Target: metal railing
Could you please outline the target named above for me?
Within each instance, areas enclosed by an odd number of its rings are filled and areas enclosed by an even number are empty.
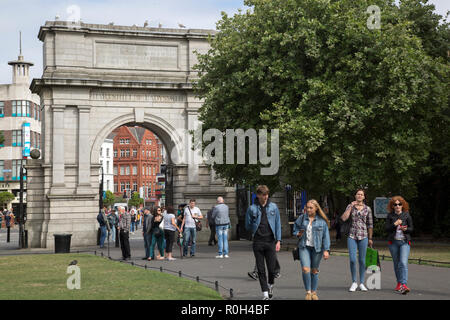
[[[234,298],[234,291],[232,288],[228,288],[220,285],[218,281],[211,281],[204,279],[202,279],[198,276],[194,276],[183,273],[181,270],[177,271],[172,270],[161,267],[163,266],[158,267],[148,266],[147,264],[143,265],[136,263],[133,261],[126,261],[119,259],[114,259],[109,256],[103,254],[103,250],[99,253],[101,257],[105,257],[111,260],[129,264],[133,266],[144,268],[145,270],[149,269],[153,269],[158,270],[161,272],[165,272],[176,274],[181,278],[182,277],[189,278],[196,281],[198,283],[202,282],[209,285],[213,285],[215,290],[220,294],[220,289],[224,290],[229,295],[228,298],[230,300]],[[95,249],[93,254],[97,256],[97,252]]]

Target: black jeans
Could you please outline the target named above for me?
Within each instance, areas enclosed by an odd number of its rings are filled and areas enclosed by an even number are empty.
[[[208,244],[212,244],[214,241],[214,244],[217,243],[216,236],[216,225],[214,224],[209,224],[210,230],[210,237],[208,243]]]
[[[169,230],[165,229],[167,230],[164,230],[164,234],[166,242],[166,246],[165,249],[166,253],[172,253],[172,250],[174,242],[175,235],[175,231]]]
[[[273,286],[275,277],[276,272],[275,272],[277,261],[276,253],[275,249],[276,243],[275,241],[270,242],[256,241],[253,244],[253,249],[256,261],[257,271],[258,269],[258,276],[260,283],[261,288],[263,292],[268,290],[268,283]],[[266,275],[265,264],[267,264],[268,274],[268,282]]]
[[[124,230],[120,229],[120,243],[122,252],[122,256],[124,259],[129,258],[131,257],[129,241],[129,232],[125,232]]]

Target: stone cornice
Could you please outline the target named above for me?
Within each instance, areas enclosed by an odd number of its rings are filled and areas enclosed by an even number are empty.
[[[40,27],[38,35],[39,40],[44,41],[46,34],[50,32],[71,32],[108,35],[123,36],[166,38],[183,38],[188,39],[190,38],[205,39],[209,36],[214,36],[217,32],[216,30],[208,29],[187,29],[165,28],[140,27],[138,26],[120,26],[96,24],[88,24],[81,22],[77,24],[73,24],[67,21],[46,21],[45,25]]]
[[[123,89],[154,89],[177,90],[193,90],[192,83],[155,82],[129,81],[108,80],[94,79],[82,79],[60,78],[33,78],[30,88],[33,93],[39,93],[43,87],[63,86],[80,87],[89,87]]]

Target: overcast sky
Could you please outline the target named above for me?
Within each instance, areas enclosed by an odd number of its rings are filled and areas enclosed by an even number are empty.
[[[40,26],[45,24],[45,21],[53,21],[56,15],[60,15],[60,20],[70,20],[71,13],[66,10],[75,4],[80,10],[80,17],[84,23],[105,24],[113,22],[117,25],[131,26],[135,24],[141,27],[147,19],[150,27],[155,27],[160,23],[165,27],[178,28],[178,23],[182,23],[188,28],[215,29],[216,23],[221,17],[220,11],[224,11],[231,15],[237,12],[239,8],[244,9],[243,0],[94,0],[0,0],[0,84],[11,83],[11,68],[6,62],[17,59],[19,52],[19,30],[22,30],[22,52],[25,60],[35,63],[31,70],[31,78],[40,78],[42,74],[42,44],[37,38]],[[435,4],[437,13],[445,16],[446,11],[450,9],[450,0],[432,0],[428,2]]]

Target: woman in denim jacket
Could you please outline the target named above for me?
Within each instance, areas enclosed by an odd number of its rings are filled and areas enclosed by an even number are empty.
[[[316,200],[309,200],[306,207],[307,213],[299,217],[294,224],[293,234],[299,238],[298,246],[299,250],[299,254],[302,270],[303,283],[307,292],[305,300],[318,300],[317,294],[319,266],[322,256],[326,261],[329,257],[330,243],[329,227],[330,225],[329,221]]]

